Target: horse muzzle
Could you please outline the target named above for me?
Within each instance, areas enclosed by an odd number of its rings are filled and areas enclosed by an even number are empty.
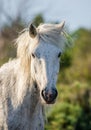
[[[44,100],[47,104],[54,104],[55,102],[55,100],[58,94],[57,90],[54,88],[50,88],[52,89],[45,88],[44,91],[43,89],[41,93]]]

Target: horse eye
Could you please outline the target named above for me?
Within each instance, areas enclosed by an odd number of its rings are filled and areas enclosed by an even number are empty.
[[[59,59],[61,55],[61,51],[58,55],[58,57]]]
[[[32,57],[35,58],[35,54],[33,53],[32,52]]]

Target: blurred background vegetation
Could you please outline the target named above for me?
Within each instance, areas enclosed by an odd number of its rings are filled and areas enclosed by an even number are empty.
[[[79,29],[75,31],[70,34],[74,42],[74,44],[73,48],[67,49],[65,53],[62,56],[60,60],[61,61],[60,66],[60,70],[58,78],[57,86],[59,94],[58,97],[56,104],[52,106],[48,109],[47,116],[48,120],[46,126],[45,125],[45,130],[91,130],[91,30],[90,30],[83,28],[79,28]],[[18,36],[19,32],[26,26],[21,22],[20,18],[17,18],[17,20],[13,22],[11,26],[5,26],[1,32],[0,33],[0,66],[9,60],[16,57],[16,49],[14,46],[14,41]],[[36,26],[40,25],[38,24],[44,22],[43,16],[40,14],[35,17],[33,21]]]

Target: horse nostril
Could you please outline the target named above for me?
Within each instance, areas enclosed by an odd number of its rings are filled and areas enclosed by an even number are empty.
[[[51,90],[44,89],[42,92],[42,96],[44,100],[48,103],[52,103],[56,98],[58,94],[56,89],[52,88]]]
[[[54,95],[55,99],[56,98],[58,94],[57,90],[53,88],[52,91]]]

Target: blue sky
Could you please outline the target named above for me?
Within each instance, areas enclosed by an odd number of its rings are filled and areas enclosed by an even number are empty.
[[[74,30],[80,27],[85,27],[89,29],[91,29],[91,0],[0,0],[0,9],[2,8],[4,11],[2,11],[0,10],[0,24],[8,23],[7,22],[7,17],[4,15],[3,15],[5,10],[9,16],[13,19],[15,19],[18,15],[22,15],[21,16],[24,22],[26,22],[28,24],[30,22],[32,22],[32,18],[36,16],[37,14],[42,13],[44,17],[46,22],[50,22],[54,21],[54,22],[58,21],[59,22],[63,20],[65,20],[66,24],[70,29],[70,30]]]
[[[39,12],[43,12],[45,19],[50,22],[51,21],[58,21],[65,20],[67,25],[73,30],[78,28],[79,27],[84,27],[91,28],[91,0],[44,0],[46,1],[40,0],[34,0],[34,3],[32,7],[32,10],[34,10],[33,14],[31,13],[32,15],[30,16],[33,16],[34,12],[36,13]]]

